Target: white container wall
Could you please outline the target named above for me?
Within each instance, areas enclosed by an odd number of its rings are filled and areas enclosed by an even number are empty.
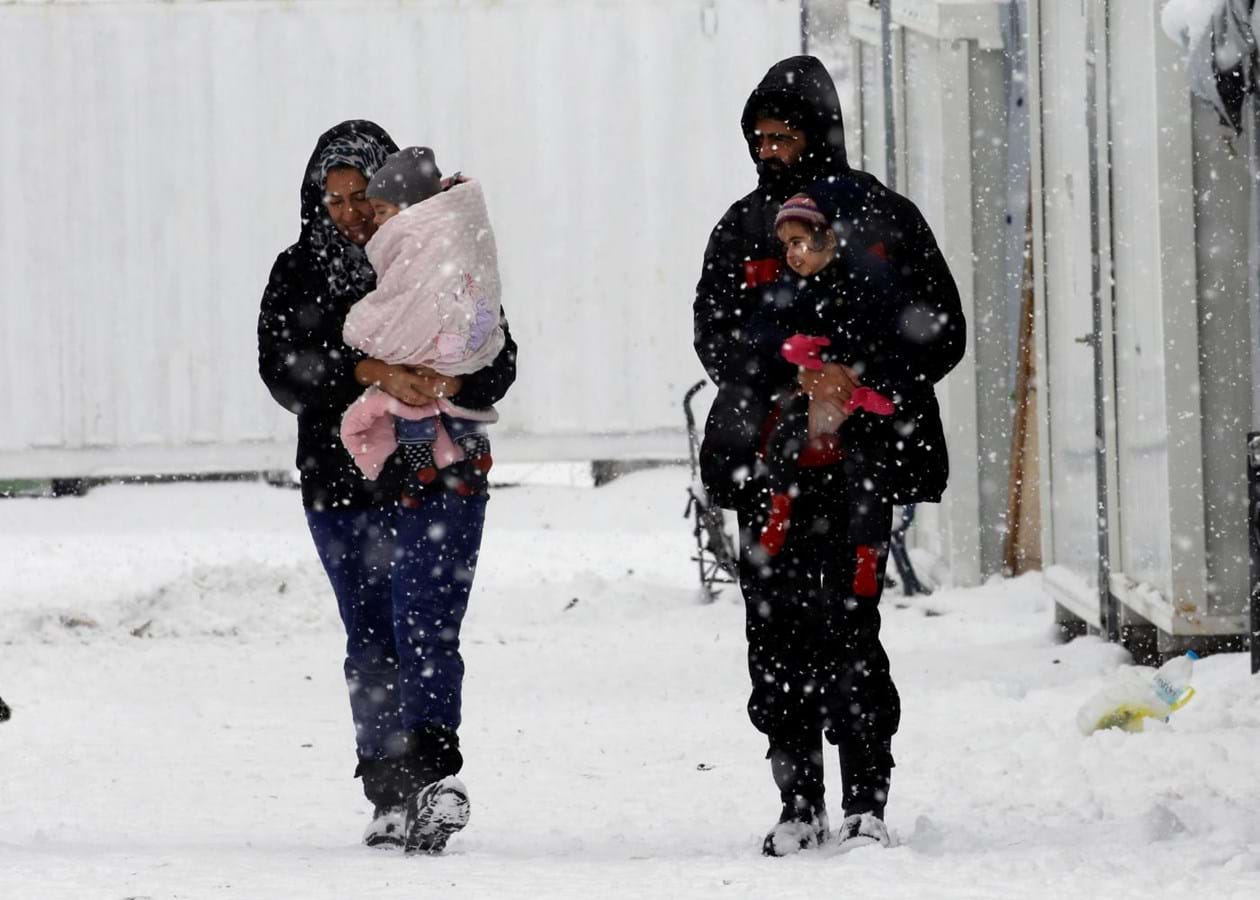
[[[293,421],[269,399],[256,374],[254,318],[272,260],[298,233],[298,188],[306,158],[322,130],[348,117],[376,119],[402,144],[430,144],[444,169],[482,178],[500,246],[506,309],[521,349],[520,376],[497,426],[509,455],[582,456],[603,436],[600,453],[685,452],[679,404],[684,389],[703,374],[691,348],[691,301],[709,228],[756,179],[737,125],[744,100],[773,61],[800,51],[797,0],[553,0],[533,3],[496,0],[359,0],[355,2],[133,2],[0,4],[0,118],[0,191],[10,212],[0,218],[0,422],[0,478],[275,468],[291,463]]]
[[[1202,429],[1204,536],[1208,567],[1207,607],[1216,614],[1243,614],[1250,589],[1245,443],[1251,414],[1251,356],[1247,283],[1248,203],[1252,187],[1245,155],[1235,152],[1224,137],[1217,115],[1207,104],[1196,100],[1192,106],[1195,216],[1198,238],[1195,248],[1199,302],[1196,306],[1200,344],[1201,424]]]
[[[1189,636],[1244,633],[1248,587],[1246,518],[1245,437],[1250,414],[1246,258],[1248,188],[1245,157],[1230,154],[1210,108],[1190,97],[1179,48],[1166,38],[1159,24],[1160,3],[1089,1],[1073,5],[1041,0],[1033,6],[1032,40],[1038,75],[1034,92],[1034,144],[1043,147],[1035,166],[1039,371],[1047,400],[1042,425],[1043,554],[1059,605],[1092,626],[1103,626],[1097,529],[1100,514],[1109,532],[1110,590],[1120,623],[1159,628],[1161,653]],[[1092,347],[1075,341],[1092,330],[1093,291],[1100,300],[1106,363],[1102,387],[1107,489],[1101,498],[1095,484],[1095,391],[1082,374],[1092,369]]]
[[[951,468],[950,484],[942,504],[919,506],[914,540],[943,560],[957,583],[972,583],[1001,570],[1011,425],[1011,317],[1008,305],[1007,212],[1007,59],[1005,51],[1005,1],[913,0],[892,6],[896,188],[916,202],[932,228],[957,280],[968,325],[969,348],[962,362],[937,388],[946,429]],[[850,32],[854,39],[860,110],[860,153],[854,162],[886,181],[883,73],[878,10],[856,1],[849,4]]]
[[[1040,451],[1043,555],[1051,585],[1079,597],[1074,608],[1092,611],[1092,619],[1099,624],[1098,477],[1095,448],[1094,349],[1087,340],[1093,329],[1094,257],[1110,250],[1096,245],[1101,228],[1096,218],[1108,207],[1101,195],[1108,182],[1090,176],[1097,145],[1091,120],[1097,116],[1096,75],[1106,68],[1088,64],[1086,50],[1093,26],[1090,12],[1079,4],[1046,3],[1032,5],[1033,24],[1040,22],[1039,42],[1032,54],[1035,103],[1033,121],[1035,258],[1039,351],[1037,367],[1043,422]],[[1110,358],[1111,339],[1102,341]]]
[[[1164,36],[1155,3],[1142,10],[1111,3],[1111,126],[1113,141],[1111,164],[1116,347],[1116,463],[1119,481],[1120,556],[1112,565],[1118,574],[1153,589],[1172,606],[1175,598],[1206,612],[1202,423],[1195,248],[1194,162],[1190,96],[1179,49]],[[1145,611],[1170,631],[1176,626],[1156,608]]]

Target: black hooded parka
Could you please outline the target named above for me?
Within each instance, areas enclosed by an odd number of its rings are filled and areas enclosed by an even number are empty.
[[[901,396],[892,430],[890,500],[898,504],[939,501],[948,477],[948,455],[933,385],[956,365],[965,351],[966,326],[956,285],[932,233],[915,204],[881,184],[874,176],[850,168],[845,154],[843,121],[835,85],[821,62],[812,56],[784,59],[769,70],[744,107],[741,125],[759,176],[758,187],[731,206],[711,233],[693,308],[696,352],[719,391],[706,422],[700,473],[710,497],[719,506],[740,509],[759,504],[762,495],[755,477],[757,454],[775,395],[793,385],[797,369],[752,339],[748,327],[782,287],[783,250],[774,232],[774,220],[784,200],[818,182],[829,182],[835,207],[827,210],[830,218],[845,220],[868,248],[875,248],[898,279],[897,298],[885,307],[888,332],[901,349],[906,371],[897,380]],[[755,122],[763,118],[778,118],[805,132],[804,154],[792,167],[778,168],[759,160]]]

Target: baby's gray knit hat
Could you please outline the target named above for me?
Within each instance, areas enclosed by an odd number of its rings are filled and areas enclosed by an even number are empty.
[[[379,199],[403,208],[417,204],[441,192],[441,174],[436,164],[434,152],[428,147],[408,147],[388,156],[381,168],[374,174],[365,193],[369,199]]]

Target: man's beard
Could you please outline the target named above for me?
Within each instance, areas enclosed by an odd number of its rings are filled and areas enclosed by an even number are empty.
[[[760,187],[775,196],[780,200],[784,199],[796,190],[802,174],[797,172],[798,166],[789,166],[778,159],[758,160],[757,167]]]
[[[772,179],[782,179],[790,171],[790,167],[780,160],[772,158],[773,159],[762,160],[758,162],[759,174]]]

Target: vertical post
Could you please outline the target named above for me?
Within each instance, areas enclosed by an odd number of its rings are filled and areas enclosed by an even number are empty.
[[[1034,374],[1035,334],[1034,276],[1032,246],[1033,234],[1031,196],[1025,214],[1025,247],[1024,275],[1021,281],[1021,301],[1016,325],[1018,333],[1013,416],[1014,424],[1011,446],[1007,501],[1007,527],[1003,548],[1003,567],[1012,575],[1018,575],[1030,568],[1025,552],[1027,546],[1022,524],[1027,514],[1024,505],[1025,490],[1024,483],[1028,467],[1027,443],[1031,417],[1035,414],[1033,378]],[[1033,568],[1040,568],[1041,553],[1037,553]],[[1030,193],[1030,188],[1026,181],[1024,189]]]
[[[1025,33],[1028,28],[1028,0],[1015,0],[1007,8],[1005,27],[1004,75],[1007,94],[1006,157],[1007,200],[1006,259],[1005,269],[1008,313],[1010,325],[1008,340],[1009,367],[1008,372],[1010,383],[1014,384],[1018,377],[1022,311],[1028,286],[1026,265],[1031,256],[1031,202],[1030,191],[1031,157],[1029,110],[1029,60]]]
[[[892,0],[880,0],[882,75],[884,103],[885,159],[885,180],[888,187],[893,190],[897,189],[895,120],[894,85],[894,57],[892,35]]]
[[[1245,122],[1250,182],[1248,237],[1248,285],[1251,358],[1251,429],[1247,437],[1248,521],[1250,572],[1249,619],[1249,639],[1252,675],[1260,673],[1260,98],[1253,92],[1247,96]]]
[[[1029,106],[1029,54],[1024,32],[1028,29],[1028,0],[1015,0],[1008,7],[1005,24],[1004,80],[1007,93],[1006,158],[1007,213],[1006,218],[1005,274],[1009,328],[1007,349],[1009,358],[1008,379],[1014,390],[1010,413],[1014,426],[1012,435],[1003,554],[1003,568],[1016,575],[1028,568],[1040,568],[1040,553],[1030,554],[1022,525],[1029,512],[1024,507],[1026,467],[1030,460],[1035,466],[1037,458],[1026,449],[1034,395],[1032,388],[1035,324],[1033,289],[1033,220],[1031,186],[1031,156]]]
[[[809,54],[809,15],[808,0],[800,0],[799,7],[800,37],[800,48],[802,54]]]
[[[1108,502],[1105,355],[1104,336],[1104,279],[1111,275],[1102,271],[1102,178],[1110,178],[1110,155],[1099,140],[1099,117],[1108,115],[1106,104],[1099,101],[1099,79],[1106,78],[1107,0],[1094,0],[1098,5],[1088,10],[1086,26],[1086,108],[1089,149],[1089,184],[1090,194],[1092,330],[1086,342],[1092,344],[1093,356],[1094,405],[1098,567],[1099,623],[1108,641],[1117,642],[1120,636],[1118,609],[1112,598],[1110,590],[1110,515]]]
[[[1248,434],[1247,472],[1248,490],[1248,524],[1250,567],[1249,618],[1249,640],[1252,675],[1260,673],[1260,432],[1253,431]],[[1253,345],[1253,355],[1257,352]]]

